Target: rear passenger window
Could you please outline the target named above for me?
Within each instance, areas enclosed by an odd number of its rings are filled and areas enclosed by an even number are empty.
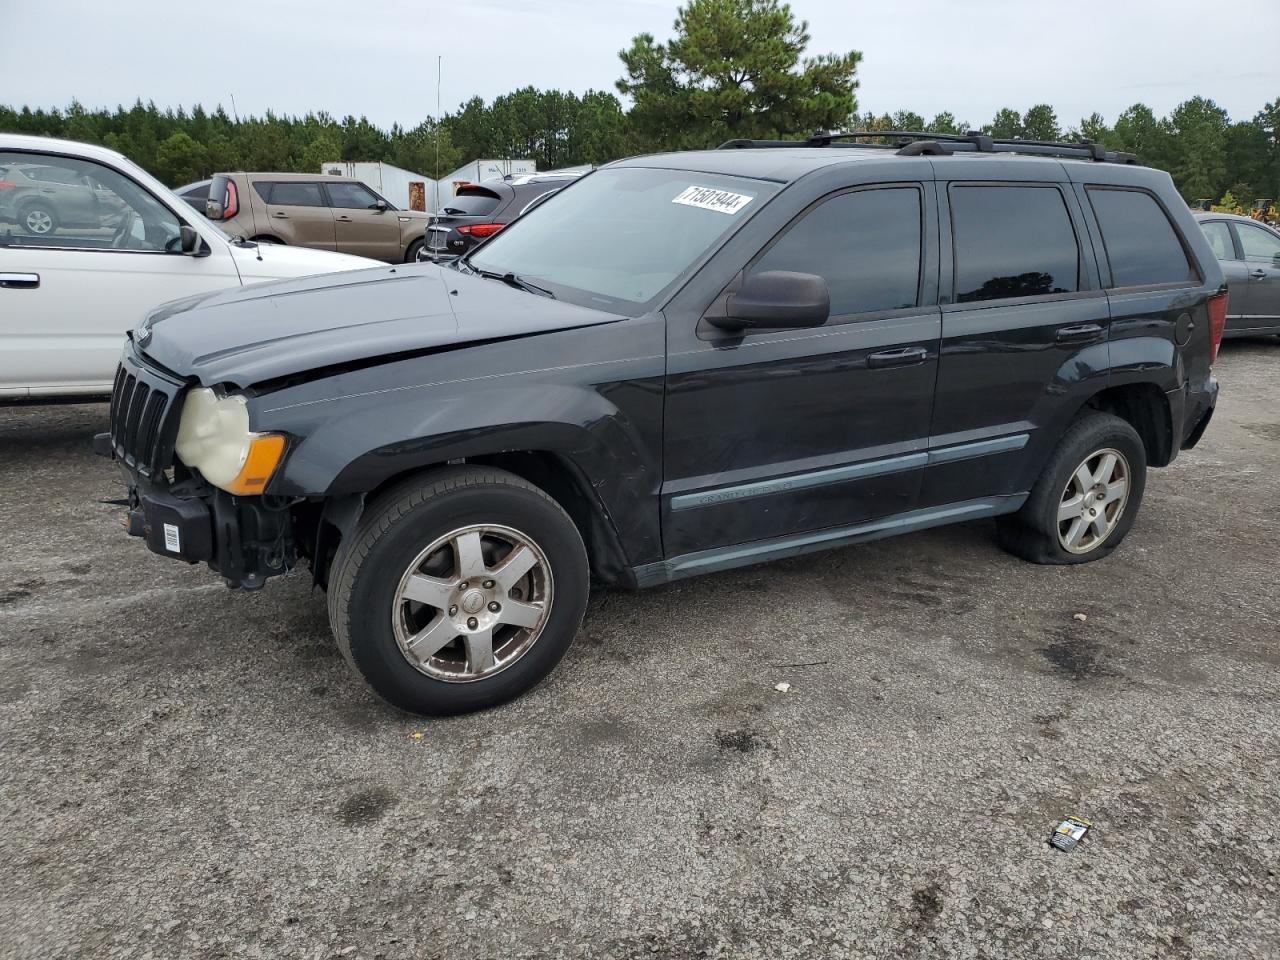
[[[955,300],[960,303],[1065,293],[1079,290],[1079,248],[1064,199],[1057,188],[1046,186],[956,186],[950,191],[955,255]]]
[[[319,183],[297,182],[275,182],[272,187],[269,202],[273,205],[308,206],[327,206],[321,195]]]
[[[1237,230],[1246,259],[1251,260],[1276,262],[1280,260],[1280,237],[1262,228],[1242,223],[1237,223]]]
[[[780,270],[818,274],[826,280],[831,298],[831,316],[837,316],[912,307],[918,304],[921,249],[921,196],[916,188],[885,188],[843,194],[821,203],[785,234],[752,268],[753,272]]]
[[[1198,279],[1167,216],[1154,197],[1144,192],[1133,190],[1089,188],[1088,194],[1099,225],[1112,274],[1112,287],[1120,287],[1167,283],[1184,283]]]
[[[1236,259],[1232,240],[1227,222],[1222,221],[1200,222],[1202,228],[1216,259],[1222,261]]]

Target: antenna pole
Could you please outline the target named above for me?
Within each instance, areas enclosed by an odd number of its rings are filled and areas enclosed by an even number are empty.
[[[435,193],[433,209],[439,210],[440,149],[441,119],[441,89],[442,67],[442,55],[438,55],[437,87],[436,138],[436,150],[434,179]]]

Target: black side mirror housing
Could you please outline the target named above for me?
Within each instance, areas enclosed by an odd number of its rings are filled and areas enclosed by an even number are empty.
[[[750,328],[797,328],[821,326],[830,318],[830,295],[825,280],[818,275],[788,271],[764,271],[746,275],[739,289],[727,298],[725,316],[707,319],[721,328],[735,331]]]
[[[388,202],[382,199],[378,199],[373,206],[373,207],[377,212],[382,213],[386,212],[389,208]]]
[[[180,249],[183,255],[196,257],[205,256],[210,252],[204,245],[201,236],[194,228],[187,224],[182,224],[180,228]]]

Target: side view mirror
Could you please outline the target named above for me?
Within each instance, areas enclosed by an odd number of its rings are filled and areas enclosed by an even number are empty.
[[[224,217],[224,207],[222,202],[217,200],[207,199],[205,206],[205,214],[207,218],[216,221],[221,221]]]
[[[708,319],[714,324],[728,330],[741,330],[745,328],[795,328],[820,326],[828,320],[830,313],[830,296],[825,280],[818,275],[789,271],[765,271],[746,275],[739,290],[729,296],[726,306],[726,317]]]
[[[378,199],[372,207],[379,213],[385,213],[389,208],[388,202],[382,199]]]
[[[196,257],[205,255],[206,251],[199,233],[194,228],[187,224],[182,224],[180,228],[180,249],[183,255]]]

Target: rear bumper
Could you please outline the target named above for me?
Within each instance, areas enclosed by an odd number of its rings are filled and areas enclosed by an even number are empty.
[[[1181,423],[1176,425],[1179,431],[1178,436],[1180,449],[1191,449],[1198,443],[1206,431],[1215,410],[1219,387],[1217,379],[1210,375],[1200,390],[1187,390],[1185,395]]]

